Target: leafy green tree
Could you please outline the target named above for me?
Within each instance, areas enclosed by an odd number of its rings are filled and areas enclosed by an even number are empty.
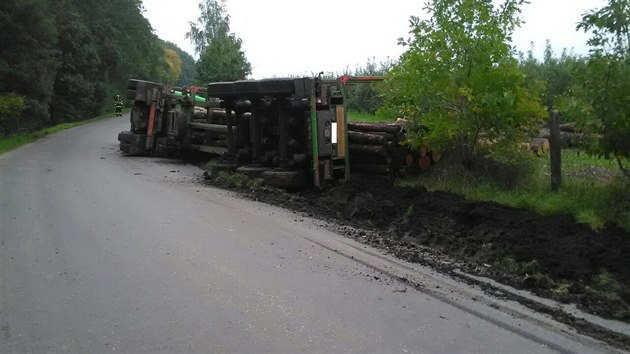
[[[540,103],[538,83],[526,81],[519,68],[510,44],[512,32],[521,23],[519,16],[524,0],[504,0],[500,6],[495,7],[492,0],[432,0],[425,7],[432,17],[426,21],[416,17],[411,18],[411,38],[399,41],[409,48],[388,74],[383,89],[386,100],[386,106],[398,108],[399,114],[427,128],[413,131],[409,142],[414,147],[425,145],[434,148],[446,148],[467,145],[474,152],[482,148],[490,152],[514,148],[528,129],[538,124],[547,116]]]
[[[14,121],[11,127],[11,132],[32,130],[41,127],[49,121],[48,106],[52,98],[54,80],[56,70],[59,65],[59,51],[57,47],[57,33],[54,20],[49,14],[51,9],[48,1],[42,0],[5,0],[0,8],[0,93],[13,93],[24,98],[23,109],[20,114],[13,117]]]
[[[576,72],[586,67],[586,59],[569,52],[565,48],[559,56],[556,56],[548,40],[545,47],[543,60],[541,61],[534,57],[532,48],[527,53],[527,58],[520,53],[519,67],[526,74],[526,80],[532,80],[537,81],[543,84],[541,92],[541,102],[549,111],[557,108],[560,103],[572,94],[571,89],[577,82]],[[573,121],[576,118],[563,114],[562,119]]]
[[[97,43],[89,28],[85,19],[70,2],[61,2],[56,9],[57,15],[56,19],[58,35],[58,47],[61,53],[61,65],[57,71],[54,86],[54,98],[51,104],[51,117],[54,122],[73,121],[87,118],[96,115],[102,106],[102,102],[99,101],[99,82],[104,81],[105,77],[99,70],[101,62],[97,49]]]
[[[609,0],[607,5],[597,10],[590,11],[584,15],[577,29],[592,33],[588,43],[592,48],[586,69],[578,72],[580,83],[575,89],[578,100],[574,101],[574,105],[566,108],[581,108],[580,112],[584,118],[583,123],[592,131],[601,136],[595,147],[595,152],[608,156],[615,156],[620,167],[629,176],[630,172],[623,164],[623,158],[630,158],[630,88],[630,0]]]
[[[8,135],[15,130],[15,126],[17,123],[17,119],[22,111],[24,107],[24,97],[13,94],[4,94],[0,96],[0,138],[4,136]]]
[[[242,49],[242,40],[229,30],[229,17],[223,5],[215,0],[203,0],[199,5],[200,15],[196,23],[190,23],[190,31],[185,35],[194,44],[196,53],[200,55],[197,65],[197,81],[203,83],[222,81],[230,81],[244,79],[251,73],[251,66]]]
[[[177,78],[176,85],[181,86],[188,86],[194,84],[194,78],[196,74],[196,63],[194,58],[189,54],[183,50],[173,43],[169,42],[165,42],[165,47],[171,49],[176,52],[179,57],[181,61],[181,75]]]
[[[374,114],[383,104],[383,100],[381,95],[375,88],[376,84],[360,84],[347,87],[348,99],[346,104],[348,109],[352,111],[363,112]],[[377,63],[375,59],[373,58],[368,60],[364,66],[358,66],[351,75],[358,76],[384,76],[393,65],[393,61],[389,60],[383,62]]]

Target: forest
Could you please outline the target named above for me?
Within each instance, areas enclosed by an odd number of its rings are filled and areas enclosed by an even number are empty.
[[[113,109],[112,100],[116,94],[125,94],[119,90],[129,78],[134,78],[176,84],[190,82],[194,73],[194,59],[174,44],[162,41],[153,33],[150,23],[143,15],[142,0],[113,0],[109,1],[91,0],[5,0],[0,8],[0,137],[33,131],[48,126],[87,119]]]

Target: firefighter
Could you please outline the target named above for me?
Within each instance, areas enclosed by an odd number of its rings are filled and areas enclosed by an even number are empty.
[[[120,95],[116,95],[116,96],[114,99],[115,112],[117,117],[123,116],[122,115],[123,100],[120,97]]]

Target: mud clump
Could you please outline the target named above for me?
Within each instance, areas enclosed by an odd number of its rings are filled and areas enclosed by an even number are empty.
[[[357,175],[351,180],[328,188],[322,191],[308,190],[290,193],[250,183],[245,191],[253,198],[353,227],[339,227],[338,231],[361,241],[387,250],[401,258],[420,263],[429,263],[440,268],[454,267],[451,261],[439,262],[441,255],[457,260],[457,266],[471,273],[490,277],[519,288],[526,288],[540,295],[578,304],[583,310],[601,316],[630,322],[630,235],[618,228],[612,227],[596,232],[584,225],[575,223],[570,216],[542,216],[526,210],[503,206],[495,203],[470,201],[453,194],[442,192],[428,192],[425,188],[394,187],[387,179]]]

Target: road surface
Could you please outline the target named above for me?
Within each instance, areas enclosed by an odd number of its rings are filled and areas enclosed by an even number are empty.
[[[123,156],[117,149],[117,133],[129,126],[127,115],[74,128],[5,154],[0,159],[0,353],[25,352],[400,352],[520,352],[524,353],[612,351],[610,347],[577,334],[547,318],[510,303],[496,302],[480,292],[416,265],[401,262],[324,229],[319,222],[287,211],[239,198],[231,193],[198,184],[199,169],[173,160]],[[424,285],[417,290],[397,278],[415,279]]]

